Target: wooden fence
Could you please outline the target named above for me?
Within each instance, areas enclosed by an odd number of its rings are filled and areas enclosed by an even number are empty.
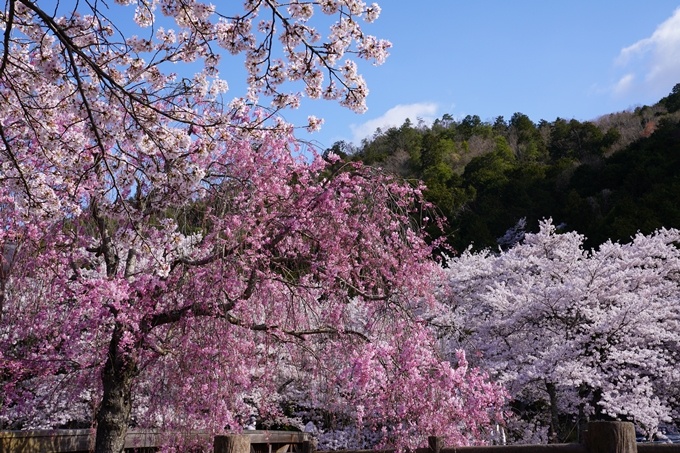
[[[416,449],[415,453],[680,453],[680,444],[636,443],[634,427],[631,423],[621,422],[592,422],[588,424],[584,444],[513,445],[468,447],[446,447],[441,437],[432,437],[428,439],[429,447]],[[0,432],[0,453],[86,453],[93,450],[94,443],[94,434],[92,430],[42,430],[40,431],[10,431]],[[242,434],[217,436],[212,439],[214,453],[333,453],[329,452],[316,451],[314,442],[308,433],[282,431],[246,431]],[[130,430],[126,438],[125,452],[150,453],[156,451],[163,441],[168,439],[168,434],[159,431],[147,430]],[[395,453],[394,449],[377,451],[373,450],[345,450],[341,453]],[[188,435],[204,442],[210,440],[209,433],[192,432]]]
[[[0,431],[0,453],[88,453],[94,449],[94,431],[86,429],[73,430]],[[261,431],[245,431],[240,435],[218,436],[212,439],[215,453],[310,453],[314,450],[311,441],[311,435],[307,433],[283,431]],[[168,440],[168,433],[154,430],[140,430],[130,429],[126,437],[125,452],[150,453],[157,451],[159,446]],[[202,442],[210,441],[211,437],[207,432],[193,431],[188,436]]]

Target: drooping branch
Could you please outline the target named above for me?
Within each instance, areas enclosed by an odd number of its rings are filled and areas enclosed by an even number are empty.
[[[76,55],[84,61],[88,67],[92,69],[99,78],[106,81],[115,91],[126,97],[131,101],[132,105],[136,104],[143,105],[151,109],[156,113],[163,116],[167,116],[167,111],[156,107],[141,96],[119,84],[116,80],[97,63],[95,62],[77,45],[73,41],[53,18],[40,8],[32,0],[18,0],[39,17],[49,28],[64,46],[69,56],[73,69],[76,78],[78,65],[77,65],[73,56]],[[180,118],[172,117],[173,120],[180,120]],[[13,0],[13,4],[17,0]]]
[[[6,22],[3,42],[4,46],[2,60],[0,64],[0,79],[5,75],[5,71],[7,64],[9,60],[11,35],[13,27],[15,12],[15,4],[16,0],[9,0],[8,10]]]
[[[355,330],[349,329],[343,329],[341,330],[335,327],[326,325],[315,328],[298,330],[282,328],[278,325],[258,324],[248,324],[228,313],[227,313],[225,317],[231,324],[249,329],[255,331],[270,332],[274,333],[279,332],[292,336],[304,341],[306,340],[305,336],[318,335],[330,335],[347,334],[359,337],[366,342],[370,342],[370,339],[365,335]]]

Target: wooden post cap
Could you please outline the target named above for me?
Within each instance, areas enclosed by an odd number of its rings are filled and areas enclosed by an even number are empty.
[[[589,453],[637,453],[637,448],[635,430],[633,423],[627,422],[620,422],[596,421],[587,423],[587,430],[585,438],[585,444]]]
[[[316,452],[316,448],[317,446],[316,441],[312,440],[306,440],[302,442],[302,447],[301,449],[302,453],[314,453]]]
[[[444,441],[443,437],[435,436],[429,436],[428,439],[428,444],[430,452],[431,453],[440,453],[442,449],[444,446]]]
[[[214,441],[214,453],[250,453],[250,439],[248,435],[227,435],[225,436],[215,436]]]

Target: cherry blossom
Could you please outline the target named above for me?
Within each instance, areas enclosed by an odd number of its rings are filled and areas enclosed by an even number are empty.
[[[483,373],[468,366],[462,352],[454,367],[438,356],[435,340],[418,314],[434,305],[431,274],[438,272],[423,236],[424,226],[413,221],[424,205],[421,190],[368,167],[304,153],[275,109],[298,106],[302,95],[335,99],[358,112],[365,109],[366,86],[350,56],[382,62],[389,44],[363,34],[358,19],[374,20],[380,9],[355,0],[280,3],[274,0],[248,0],[239,15],[227,15],[214,6],[193,0],[119,0],[139,28],[138,36],[126,36],[109,18],[105,3],[79,2],[86,10],[52,14],[30,0],[8,0],[2,15],[4,41],[0,72],[0,303],[1,424],[15,428],[56,427],[77,422],[96,428],[96,452],[121,452],[128,426],[175,429],[240,430],[253,412],[270,419],[281,416],[281,402],[294,388],[325,407],[346,415],[358,429],[377,429],[377,443],[402,447],[420,444],[436,429],[456,443],[483,442],[499,417],[505,393]],[[244,98],[223,100],[229,84],[218,76],[222,52],[244,56],[249,92]],[[327,43],[312,25],[315,11],[338,17]],[[186,62],[199,71],[190,78],[168,70]],[[274,109],[256,106],[262,96],[271,97]],[[308,127],[317,128],[322,121],[310,115]]]
[[[550,221],[544,221],[538,234],[526,234],[522,243],[500,254],[467,252],[447,262],[444,297],[450,309],[436,321],[440,325],[450,348],[466,347],[478,352],[475,362],[507,387],[515,401],[515,408],[526,407],[523,421],[533,426],[524,440],[559,441],[587,418],[630,420],[651,436],[660,424],[680,420],[678,357],[680,353],[680,251],[680,231],[662,229],[648,236],[638,234],[627,244],[607,242],[590,252],[583,249],[583,236],[573,232],[558,234]]]

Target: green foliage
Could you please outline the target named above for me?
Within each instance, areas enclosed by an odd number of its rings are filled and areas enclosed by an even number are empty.
[[[650,137],[639,140],[625,149],[614,154],[600,166],[584,165],[575,172],[572,183],[571,210],[565,217],[567,222],[579,223],[582,231],[590,240],[590,246],[596,245],[610,238],[627,242],[638,231],[647,234],[660,227],[680,227],[680,122],[662,121],[656,131]],[[577,213],[574,209],[574,202],[582,208]]]
[[[633,112],[611,115],[609,121],[587,122],[558,118],[552,122],[542,120],[535,124],[526,114],[515,113],[508,122],[500,115],[491,122],[482,121],[478,115],[469,115],[459,121],[446,113],[429,127],[421,124],[415,128],[408,119],[401,127],[380,131],[356,149],[341,143],[333,146],[335,154],[347,153],[349,159],[360,160],[370,165],[380,165],[404,177],[422,180],[428,188],[424,196],[449,220],[444,232],[431,230],[433,238],[445,235],[450,246],[459,251],[472,244],[474,249],[496,248],[498,239],[521,218],[526,217],[529,230],[537,230],[539,219],[551,217],[566,230],[577,230],[588,238],[587,246],[594,247],[608,239],[625,242],[638,231],[647,234],[661,226],[680,228],[680,117],[672,112],[680,110],[680,83],[656,106],[638,108]]]
[[[554,158],[584,159],[590,156],[600,157],[620,138],[620,134],[615,128],[611,128],[605,133],[593,123],[589,122],[580,122],[573,119],[569,122],[558,117],[555,122],[551,124],[550,142],[548,148],[550,155]]]
[[[663,98],[660,102],[665,106],[669,113],[673,113],[680,110],[680,83],[674,86],[671,93],[667,97]]]

